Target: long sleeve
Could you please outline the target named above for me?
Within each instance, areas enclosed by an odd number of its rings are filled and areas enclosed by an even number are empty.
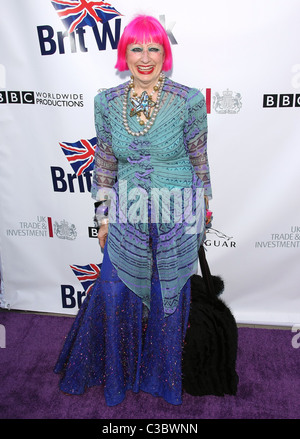
[[[195,89],[191,89],[189,93],[189,98],[187,103],[187,107],[184,132],[185,136],[185,143],[189,156],[191,162],[198,177],[204,184],[205,195],[210,199],[212,198],[212,194],[207,149],[207,115],[205,99],[201,92]]]
[[[107,114],[108,110],[104,91],[95,97],[94,104],[94,110],[95,126],[97,138],[97,145],[95,150],[94,163],[93,178],[91,192],[93,198],[98,201],[102,199],[106,189],[110,189],[115,184],[118,167],[118,162],[112,151],[111,133],[111,129]]]

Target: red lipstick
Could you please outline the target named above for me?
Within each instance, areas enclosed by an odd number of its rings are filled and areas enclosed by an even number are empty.
[[[144,75],[148,75],[152,73],[153,73],[155,67],[153,66],[137,66],[137,69],[139,73]]]

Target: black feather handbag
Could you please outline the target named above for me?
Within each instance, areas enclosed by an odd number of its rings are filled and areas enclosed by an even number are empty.
[[[195,396],[213,395],[220,396],[236,394],[239,379],[236,370],[236,363],[238,343],[238,331],[235,319],[227,305],[218,297],[224,289],[224,282],[219,276],[212,276],[207,262],[203,245],[200,246],[199,253],[199,259],[202,275],[193,275],[191,279],[191,303],[189,321],[184,344],[182,369],[183,375],[183,389],[188,393]]]

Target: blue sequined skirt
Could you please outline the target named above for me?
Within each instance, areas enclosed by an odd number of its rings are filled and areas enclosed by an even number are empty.
[[[145,307],[140,298],[131,291],[118,277],[105,247],[101,272],[92,289],[85,299],[68,334],[54,370],[57,373],[61,373],[60,388],[63,392],[71,394],[83,394],[86,388],[102,384],[107,405],[112,406],[122,403],[128,389],[136,392],[143,391],[163,398],[168,402],[175,405],[182,404],[182,351],[185,333],[187,328],[190,302],[190,279],[181,291],[179,305],[172,315],[164,317],[163,306],[155,256],[156,242],[157,236],[152,226],[153,267],[150,310]]]

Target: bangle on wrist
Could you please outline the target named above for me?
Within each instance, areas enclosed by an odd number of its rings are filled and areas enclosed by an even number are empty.
[[[95,212],[94,221],[95,227],[99,227],[103,224],[108,224],[108,215],[110,204],[110,200],[102,200],[100,201],[95,203]]]

